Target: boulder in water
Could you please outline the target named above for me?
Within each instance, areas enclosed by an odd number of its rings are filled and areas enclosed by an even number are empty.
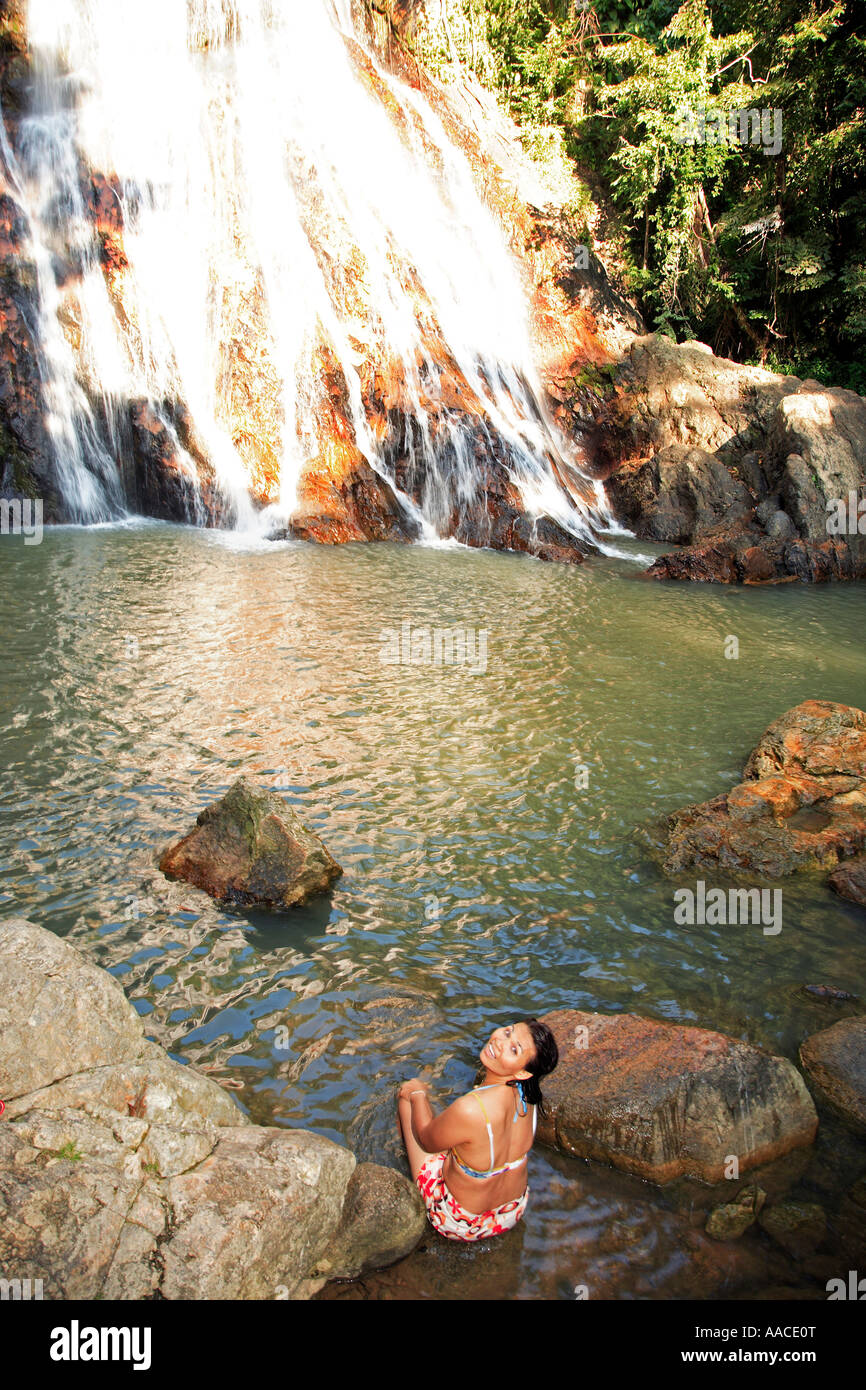
[[[342,871],[318,837],[304,825],[289,805],[279,796],[241,776],[222,799],[205,809],[198,817],[194,830],[164,852],[158,865],[168,878],[184,880],[202,889],[226,907],[283,911],[327,890]]]
[[[815,1093],[826,1106],[856,1132],[866,1134],[866,1015],[841,1020],[830,1027],[808,1037],[800,1047],[800,1060]]]
[[[863,849],[866,839],[866,711],[829,701],[807,700],[776,719],[763,734],[744,768],[744,781],[728,792],[703,803],[686,807],[667,818],[665,870],[673,874],[696,866],[728,871],[751,870],[770,877],[781,877],[802,868],[830,868]]]
[[[866,855],[859,855],[838,866],[829,877],[828,884],[840,896],[860,906],[866,907]]]
[[[568,1153],[594,1159],[661,1184],[683,1176],[714,1183],[730,1175],[732,1158],[736,1158],[739,1175],[813,1142],[817,1126],[816,1110],[803,1080],[791,1062],[717,1032],[656,1022],[630,1013],[612,1016],[562,1009],[544,1017],[557,1039],[561,1056],[557,1069],[543,1084],[547,1114],[539,1117],[539,1138]]]
[[[714,525],[744,518],[751,511],[752,499],[745,485],[714,457],[701,449],[672,443],[649,459],[618,469],[607,482],[607,495],[615,514],[641,538],[673,543],[689,543]]]
[[[427,1230],[426,1212],[417,1187],[399,1172],[373,1163],[359,1163],[353,1172],[346,1190],[341,1221],[330,1245],[316,1266],[315,1275],[328,1279],[354,1279],[371,1270],[392,1264],[413,1250]]]

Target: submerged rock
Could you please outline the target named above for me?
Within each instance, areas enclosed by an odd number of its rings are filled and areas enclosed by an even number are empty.
[[[836,1004],[855,1003],[859,997],[841,988],[825,985],[805,985],[802,992],[811,998],[823,1003]]]
[[[826,1216],[824,1210],[819,1204],[793,1201],[787,1201],[764,1210],[758,1218],[761,1226],[786,1252],[797,1260],[813,1253],[826,1235]]]
[[[775,878],[803,868],[829,868],[860,851],[866,843],[866,712],[830,701],[807,700],[776,719],[764,733],[746,763],[743,783],[707,802],[686,807],[667,818],[665,871],[672,874],[694,867],[708,867],[726,871],[750,870]]]
[[[857,1133],[866,1133],[866,1015],[843,1020],[807,1038],[800,1047],[801,1063],[818,1098]]]
[[[818,1116],[802,1078],[790,1061],[713,1031],[660,1023],[631,1014],[610,1016],[563,1009],[544,1018],[556,1036],[560,1051],[559,1067],[543,1084],[547,1114],[539,1117],[539,1137],[565,1152],[604,1162],[660,1184],[682,1176],[715,1183],[729,1175],[731,1158],[736,1157],[740,1174],[813,1142]]]
[[[116,981],[50,932],[19,919],[0,924],[0,1027],[14,1045],[0,1057],[0,1092],[8,1103],[0,1131],[0,1268],[5,1278],[42,1278],[46,1299],[305,1298],[322,1286],[321,1259],[333,1278],[382,1265],[412,1250],[426,1227],[418,1194],[404,1176],[364,1164],[353,1184],[356,1162],[352,1151],[308,1131],[254,1126],[220,1085],[177,1063],[144,1036],[143,1023]]]
[[[182,879],[207,892],[224,906],[283,911],[327,890],[342,871],[318,837],[303,824],[298,816],[281,797],[241,776],[222,799],[207,808],[198,816],[195,829],[163,853],[158,865],[168,878]]]
[[[733,1201],[714,1208],[707,1220],[705,1230],[715,1240],[727,1240],[739,1238],[756,1220],[766,1201],[766,1194],[761,1188],[753,1186],[742,1190]]]

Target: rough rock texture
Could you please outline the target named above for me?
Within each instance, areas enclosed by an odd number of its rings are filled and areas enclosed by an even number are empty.
[[[539,1137],[567,1153],[595,1159],[661,1184],[683,1175],[712,1183],[722,1180],[731,1155],[737,1155],[741,1174],[812,1142],[817,1128],[816,1111],[801,1076],[790,1062],[716,1032],[659,1023],[630,1014],[609,1016],[562,1009],[544,1017],[557,1039],[561,1055],[557,1069],[545,1082],[545,1100],[549,1115],[539,1118]]]
[[[866,907],[866,855],[859,855],[838,866],[830,875],[828,881],[829,886],[841,896],[861,906]]]
[[[594,447],[614,515],[639,536],[688,547],[657,559],[647,572],[653,577],[731,583],[758,583],[859,578],[866,575],[866,538],[857,528],[840,534],[830,529],[831,503],[852,493],[866,500],[866,401],[854,393],[716,358],[704,343],[678,344],[655,334],[634,339],[619,361],[608,391],[595,407]]]
[[[853,1262],[861,1262],[866,1251],[866,1175],[862,1175],[853,1185],[844,1198],[839,1213],[842,1245]]]
[[[419,1216],[422,1230],[426,1229],[426,1213],[416,1185],[408,1183],[397,1171],[372,1163],[359,1163],[352,1174],[346,1191],[341,1221],[325,1253],[317,1263],[315,1274],[331,1279],[338,1270],[340,1278],[356,1278],[370,1270],[393,1263],[416,1244],[419,1236]]]
[[[744,519],[751,512],[752,500],[746,486],[732,475],[715,457],[702,449],[672,443],[627,473],[617,472],[608,480],[607,493],[616,517],[642,538],[679,544],[691,541],[695,536],[722,522],[730,523]]]
[[[698,866],[733,871],[751,870],[774,878],[802,869],[826,869],[859,852],[866,843],[866,712],[829,701],[808,700],[786,712],[767,728],[747,761],[743,783],[711,800],[679,810],[667,818],[665,870],[673,874]]]
[[[316,894],[326,891],[342,871],[317,836],[307,829],[289,805],[275,793],[260,787],[243,777],[235,782],[227,794],[198,815],[195,829],[163,853],[158,866],[170,878],[184,880],[205,891],[225,906],[281,911],[303,903]]]
[[[819,1100],[856,1132],[866,1134],[866,1015],[845,1019],[807,1038],[800,1047],[800,1061]]]
[[[356,1161],[351,1151],[307,1131],[254,1126],[218,1084],[175,1062],[145,1037],[141,1020],[114,979],[61,939],[18,918],[0,924],[0,1025],[4,1042],[0,1063],[0,1094],[8,1104],[0,1126],[0,1267],[5,1278],[42,1278],[45,1298],[79,1299],[206,1298],[306,1298],[323,1285],[320,1260],[329,1277],[342,1278],[407,1254],[425,1231],[425,1217],[419,1195],[403,1176],[363,1164],[364,1179],[352,1182]]]
[[[826,1235],[826,1216],[824,1210],[819,1204],[793,1201],[786,1201],[763,1210],[758,1219],[761,1226],[780,1246],[796,1259],[801,1259],[813,1253]]]
[[[737,1239],[755,1222],[766,1201],[766,1192],[757,1186],[743,1188],[734,1200],[714,1208],[708,1217],[705,1228],[708,1235],[717,1240]]]

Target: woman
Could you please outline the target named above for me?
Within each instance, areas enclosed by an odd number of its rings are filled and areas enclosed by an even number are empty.
[[[527,1160],[534,1139],[538,1106],[542,1101],[539,1078],[552,1072],[558,1063],[558,1048],[549,1027],[534,1018],[496,1029],[479,1055],[484,1071],[484,1083],[449,1106],[440,1116],[434,1116],[423,1080],[411,1079],[399,1089],[398,1112],[412,1176],[419,1188],[434,1229],[447,1238],[466,1241],[482,1239],[512,1229],[523,1215],[528,1197]]]

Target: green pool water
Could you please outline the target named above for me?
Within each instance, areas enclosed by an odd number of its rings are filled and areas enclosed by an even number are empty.
[[[578,568],[459,548],[277,545],[156,523],[47,530],[40,546],[0,537],[6,623],[0,690],[3,779],[0,800],[1,907],[68,936],[119,979],[157,1041],[230,1085],[255,1120],[310,1128],[352,1145],[361,1157],[399,1164],[392,1095],[398,1081],[423,1069],[444,1100],[473,1082],[476,1050],[494,1022],[569,1005],[715,1027],[795,1058],[801,1038],[843,1015],[801,994],[803,984],[826,983],[862,995],[866,973],[866,916],[807,876],[783,882],[783,930],[768,936],[758,926],[676,926],[673,890],[635,832],[666,812],[733,786],[756,739],[774,717],[808,696],[866,706],[863,586],[736,588],[651,584],[631,559],[596,559]],[[569,1298],[580,1283],[603,1297],[714,1297],[793,1284],[811,1289],[819,1275],[781,1262],[766,1236],[751,1231],[734,1251],[701,1241],[701,1192],[667,1192],[540,1149],[532,1156],[530,1209],[523,1229],[480,1250],[452,1250],[433,1238],[402,1266],[327,1296]],[[242,772],[280,788],[345,869],[331,896],[285,917],[233,917],[156,870],[157,854]],[[833,1224],[841,1191],[866,1168],[866,1149],[827,1125],[797,1190],[825,1202]],[[423,663],[427,629],[469,635],[473,662]],[[397,662],[403,633],[415,634],[415,663]]]

